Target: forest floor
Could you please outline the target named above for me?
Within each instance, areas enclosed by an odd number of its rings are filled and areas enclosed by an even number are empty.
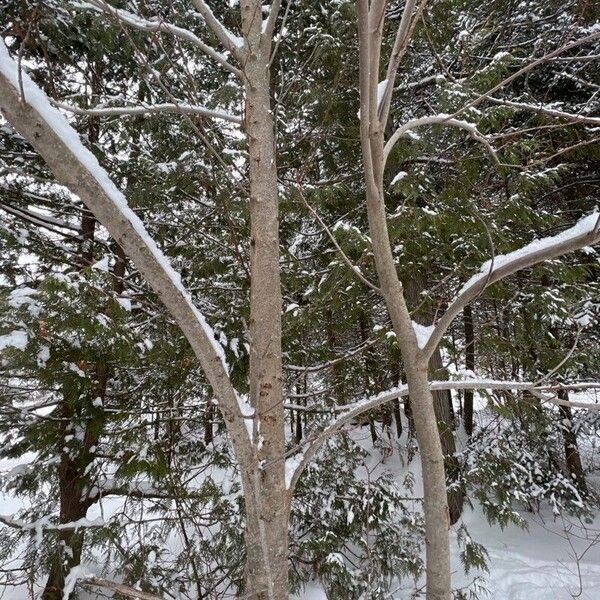
[[[453,527],[452,546],[453,586],[464,590],[466,599],[472,597],[493,600],[596,600],[600,599],[600,512],[590,524],[567,516],[555,517],[550,509],[542,507],[539,512],[518,511],[526,523],[526,529],[511,524],[503,529],[496,524],[491,526],[479,506],[466,507],[461,520]],[[416,496],[422,495],[420,468],[418,455],[406,466],[406,453],[402,443],[389,443],[391,455],[383,459],[380,450],[373,449],[368,428],[354,430],[352,437],[371,454],[371,462],[366,468],[373,472],[388,470],[394,474],[396,481],[402,481],[409,470],[414,474]],[[460,561],[455,530],[463,522],[473,540],[483,545],[489,554],[489,573],[472,571],[466,575]],[[415,582],[405,579],[398,590],[385,600],[407,600],[415,598],[414,592],[423,586],[424,581]],[[317,587],[311,587],[298,600],[343,600],[329,598]],[[481,588],[477,596],[469,596],[469,589],[476,577]],[[590,474],[587,481],[599,490],[598,480]],[[416,598],[425,598],[423,593]]]
[[[575,597],[584,600],[598,600],[600,596],[600,513],[591,525],[569,517],[555,519],[550,510],[542,509],[539,513],[521,512],[528,526],[525,530],[511,524],[502,530],[496,525],[490,526],[479,507],[465,509],[462,519],[474,541],[483,544],[489,554],[490,573],[471,572],[466,576],[460,563],[456,533],[452,538],[453,582],[454,588],[464,588],[466,598],[487,598],[493,600],[568,600]],[[415,477],[415,494],[420,495],[419,483],[420,479],[418,455],[406,465],[406,449],[402,443],[390,442],[391,455],[384,457],[380,449],[372,449],[368,428],[360,428],[351,433],[354,440],[370,452],[370,458],[365,467],[372,473],[390,470],[401,482],[409,469]],[[424,584],[405,579],[400,586],[387,600],[407,600],[415,597],[413,592]],[[23,505],[13,497],[0,493],[0,514],[12,514]],[[297,600],[346,600],[341,598],[328,598],[318,586],[309,586]],[[0,600],[26,600],[30,596],[25,589],[0,589]],[[475,578],[487,592],[480,591],[477,596],[468,596],[468,590]],[[0,475],[15,466],[8,461],[0,461]]]

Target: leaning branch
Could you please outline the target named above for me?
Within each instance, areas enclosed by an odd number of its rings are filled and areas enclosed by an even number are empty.
[[[399,139],[409,131],[413,130],[420,127],[436,124],[451,126],[465,130],[477,141],[483,145],[495,163],[500,165],[501,163],[493,147],[483,134],[479,131],[475,125],[466,121],[453,118],[446,114],[441,113],[439,114],[413,119],[404,124],[397,129],[387,142],[384,148],[384,166],[393,148]]]
[[[422,349],[426,356],[431,356],[451,323],[462,311],[464,307],[476,298],[490,285],[514,273],[543,262],[600,242],[600,213],[596,212],[580,220],[577,224],[557,235],[537,240],[509,254],[496,256],[493,261],[488,261],[482,265],[479,271],[467,281],[441,318],[435,325],[429,339]]]
[[[545,106],[521,102],[517,102],[489,96],[488,100],[495,104],[506,106],[519,110],[537,114],[541,114],[555,118],[562,119],[572,123],[585,124],[598,126],[600,123],[600,117],[595,117],[563,111]]]
[[[202,16],[206,24],[216,36],[224,47],[234,55],[238,60],[242,61],[244,57],[243,54],[243,40],[228,30],[224,25],[214,14],[208,5],[204,0],[191,0],[196,9]]]
[[[240,78],[242,77],[241,71],[231,64],[224,55],[205,43],[189,30],[171,24],[161,19],[151,20],[145,19],[131,12],[116,8],[104,0],[86,0],[85,4],[78,5],[78,8],[91,9],[108,15],[114,18],[123,24],[142,31],[167,33],[191,44],[196,47],[208,56],[217,62],[227,70]]]
[[[83,576],[77,580],[77,584],[104,588],[109,589],[123,596],[137,600],[163,600],[163,597],[141,591],[129,586],[109,580],[92,576]]]
[[[142,275],[154,290],[190,343],[212,387],[229,428],[234,445],[241,452],[250,451],[250,440],[244,423],[238,398],[229,378],[224,351],[204,317],[196,307],[168,260],[149,235],[141,221],[128,205],[126,199],[99,164],[96,158],[82,143],[78,135],[59,111],[53,107],[44,92],[24,73],[19,77],[17,64],[10,56],[4,44],[0,44],[0,110],[9,123],[29,142],[45,161],[60,182],[81,199],[135,264]],[[24,97],[21,99],[19,81],[23,84]]]
[[[409,395],[408,385],[402,385],[385,391],[376,395],[349,405],[337,407],[335,411],[340,411],[337,417],[323,430],[307,440],[305,450],[288,458],[287,462],[289,466],[288,489],[293,490],[299,478],[306,467],[328,439],[342,430],[345,425],[353,421],[361,415],[391,401],[405,397]],[[579,390],[600,389],[600,382],[578,383],[570,385],[554,385],[538,386],[536,382],[520,381],[507,381],[488,379],[467,379],[450,381],[434,381],[429,384],[430,391],[455,390],[496,390],[529,391],[545,402],[577,408],[600,411],[600,404],[594,404],[586,402],[562,400],[556,396],[559,390]],[[293,454],[294,449],[287,454]],[[308,411],[311,407],[305,407]]]
[[[239,125],[243,122],[241,118],[221,111],[216,111],[200,106],[183,103],[165,103],[150,105],[129,106],[121,107],[108,107],[85,109],[60,102],[52,102],[55,106],[73,114],[94,117],[131,116],[159,114],[166,113],[173,113],[199,115],[209,118],[231,122]]]

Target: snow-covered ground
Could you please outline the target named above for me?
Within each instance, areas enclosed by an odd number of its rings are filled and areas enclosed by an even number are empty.
[[[456,588],[467,588],[476,576],[484,577],[481,583],[488,591],[478,597],[496,600],[567,600],[573,598],[596,600],[600,598],[600,516],[591,524],[584,524],[574,519],[555,520],[550,513],[535,514],[523,513],[529,528],[524,530],[512,525],[501,531],[498,526],[489,526],[480,509],[466,509],[463,519],[473,539],[483,544],[489,553],[490,573],[472,573],[465,575],[459,560],[457,543],[453,538],[453,583]],[[373,451],[369,470],[390,470],[400,478],[406,473],[407,468],[401,459],[403,449],[394,448],[394,453],[383,460],[378,450]],[[414,597],[414,590],[424,583],[404,580],[401,586],[387,600],[407,600]],[[0,514],[12,514],[23,505],[10,495],[0,494]],[[345,600],[341,598],[328,598],[318,586],[309,586],[297,600]],[[0,599],[5,600],[24,600],[30,597],[25,589],[0,590]],[[370,444],[366,429],[353,432],[354,439],[364,447]],[[0,474],[9,470],[16,465],[11,461],[0,461]],[[419,481],[418,456],[408,466]],[[97,507],[88,516],[97,517]]]
[[[480,592],[479,597],[494,600],[568,600],[575,597],[584,600],[600,600],[600,514],[591,525],[569,517],[555,519],[550,510],[535,514],[525,512],[521,513],[527,524],[526,530],[511,524],[502,531],[497,525],[490,526],[481,510],[477,507],[472,510],[466,507],[461,522],[465,524],[473,540],[484,545],[489,554],[489,573],[470,572],[467,576],[460,563],[458,545],[454,535],[452,540],[453,584],[454,588],[467,588],[477,576],[488,592]],[[369,469],[387,469],[394,473],[400,482],[404,477],[407,469],[400,457],[403,453],[401,445],[399,450],[395,447],[392,456],[386,457],[384,464],[378,451],[373,451]],[[388,600],[408,600],[415,597],[414,590],[423,586],[423,580],[416,583],[405,579],[402,586],[390,596]],[[325,600],[328,596],[317,586],[312,586],[299,596],[299,600]],[[352,433],[353,438],[365,448],[370,447],[369,433],[363,428]],[[418,456],[407,467],[415,474],[415,494],[422,494],[419,488],[420,474]],[[334,597],[326,600],[342,600]]]

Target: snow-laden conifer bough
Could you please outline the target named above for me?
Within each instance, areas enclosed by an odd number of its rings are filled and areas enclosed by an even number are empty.
[[[492,145],[473,125],[453,115],[436,115],[402,125],[386,144],[384,136],[396,74],[425,3],[406,0],[383,83],[378,81],[386,0],[358,0],[360,83],[360,129],[371,236],[380,285],[402,353],[408,384],[346,407],[286,461],[282,377],[278,199],[274,122],[270,104],[269,71],[273,53],[273,33],[282,2],[274,0],[265,21],[255,18],[263,6],[259,0],[241,0],[242,38],[233,34],[216,18],[204,0],[192,2],[229,56],[217,51],[191,32],[160,20],[147,20],[100,0],[89,0],[79,8],[92,9],[136,30],[169,34],[197,48],[238,79],[245,89],[245,126],[249,144],[250,198],[262,200],[250,203],[252,245],[250,387],[249,397],[238,395],[230,379],[223,349],[169,262],[107,174],[65,118],[0,45],[0,107],[4,116],[44,159],[59,181],[80,198],[114,238],[151,286],[188,339],[211,386],[224,417],[240,468],[246,505],[247,597],[280,600],[288,598],[288,527],[290,503],[294,487],[304,468],[327,439],[352,419],[383,402],[410,394],[424,475],[428,600],[449,600],[451,591],[446,490],[443,458],[431,396],[433,389],[526,389],[554,402],[553,388],[537,386],[534,382],[512,382],[475,379],[447,382],[429,382],[427,363],[455,316],[487,286],[519,270],[600,241],[599,214],[592,214],[562,234],[537,241],[482,266],[437,322],[427,327],[412,323],[390,247],[384,202],[383,173],[387,156],[395,142],[412,128],[434,124],[453,126],[467,131],[495,158]],[[135,593],[75,571],[68,580],[71,587],[80,579],[125,593]],[[214,118],[238,122],[238,118],[213,114]]]

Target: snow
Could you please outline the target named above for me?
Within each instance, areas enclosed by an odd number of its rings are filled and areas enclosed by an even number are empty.
[[[120,296],[116,298],[116,299],[120,306],[127,312],[131,312],[132,308],[132,304],[130,299],[124,296]]]
[[[109,258],[110,257],[106,256],[105,257],[101,259],[92,265],[92,269],[95,269],[100,271],[107,272],[109,271]]]
[[[377,89],[377,107],[379,108],[380,105],[383,99],[388,82],[388,79],[386,79],[380,82],[379,83]]]
[[[49,347],[44,345],[40,347],[36,357],[37,361],[37,365],[40,367],[44,367],[49,359],[50,357],[50,351]]]
[[[255,413],[254,409],[250,404],[248,396],[244,394],[236,393],[236,397],[237,399],[240,412],[244,419],[244,421],[250,440],[253,440],[254,434]]]
[[[397,173],[397,174],[393,179],[390,185],[392,186],[394,185],[403,179],[409,174],[405,171],[401,171]]]
[[[14,330],[9,333],[1,336],[0,337],[0,352],[6,348],[11,347],[15,348],[19,350],[23,350],[26,348],[28,340],[26,332],[21,330]]]
[[[28,287],[15,288],[17,289],[12,290],[8,297],[8,305],[14,308],[18,308],[23,305],[33,302],[32,296],[36,295],[38,293],[35,289]]]
[[[525,530],[511,524],[502,529],[497,525],[490,526],[481,509],[466,507],[462,517],[451,530],[452,588],[463,588],[472,583],[475,577],[482,577],[487,592],[476,597],[485,600],[567,600],[577,596],[580,600],[596,600],[600,595],[600,515],[590,524],[568,518],[556,519],[548,508],[535,515],[525,511],[520,513],[526,524]],[[359,427],[350,433],[352,439],[371,453],[366,466],[374,479],[385,471],[391,472],[396,482],[402,482],[411,471],[415,481],[414,496],[422,496],[420,460],[407,461],[406,439],[390,443],[393,449],[391,455],[383,459],[379,451],[372,448],[368,429]],[[489,555],[489,573],[475,571],[465,574],[460,560],[456,529],[465,524],[471,538],[484,546]],[[384,597],[390,600],[415,600],[415,589],[424,586],[424,578],[416,582],[403,578],[398,589]],[[295,600],[327,600],[328,596],[318,583],[312,582],[302,593],[291,597]],[[580,583],[579,569],[583,586],[581,595],[577,595]]]
[[[228,370],[224,349],[216,339],[214,333],[205,318],[195,306],[189,294],[182,284],[180,276],[173,268],[168,259],[149,235],[140,219],[128,205],[125,197],[117,188],[96,158],[82,143],[78,135],[63,115],[51,105],[47,96],[30,78],[22,69],[22,83],[25,100],[39,113],[53,130],[77,157],[79,161],[98,183],[112,203],[124,219],[128,220],[169,279],[182,296],[192,311],[205,333],[214,351],[219,357],[226,371]],[[16,90],[20,89],[18,77],[18,66],[10,56],[4,43],[0,43],[0,71]]]
[[[0,518],[5,522],[9,522],[14,526],[24,530],[54,530],[75,529],[95,527],[101,527],[106,524],[102,518],[98,518],[93,520],[89,520],[86,518],[82,518],[76,521],[59,524],[51,524],[49,517],[44,517],[33,523],[25,523],[17,519],[13,519],[9,516],[0,514]]]
[[[63,592],[63,597],[68,598],[73,591],[75,587],[78,580],[92,575],[86,567],[82,565],[78,565],[72,568],[71,568],[65,580]]]
[[[488,277],[491,267],[494,271],[504,266],[558,245],[572,240],[586,234],[592,233],[597,225],[600,214],[596,211],[585,217],[572,227],[556,235],[535,240],[519,249],[504,255],[498,255],[492,260],[486,261],[481,267],[479,271],[468,280],[460,290],[459,297],[470,288]]]
[[[430,326],[425,326],[418,323],[412,320],[412,325],[416,335],[417,339],[417,343],[420,349],[424,348],[429,340],[435,328],[434,324]]]
[[[299,453],[286,459],[285,468],[285,474],[286,488],[290,490],[292,480],[295,473],[297,469],[301,463],[304,457],[303,451]]]

